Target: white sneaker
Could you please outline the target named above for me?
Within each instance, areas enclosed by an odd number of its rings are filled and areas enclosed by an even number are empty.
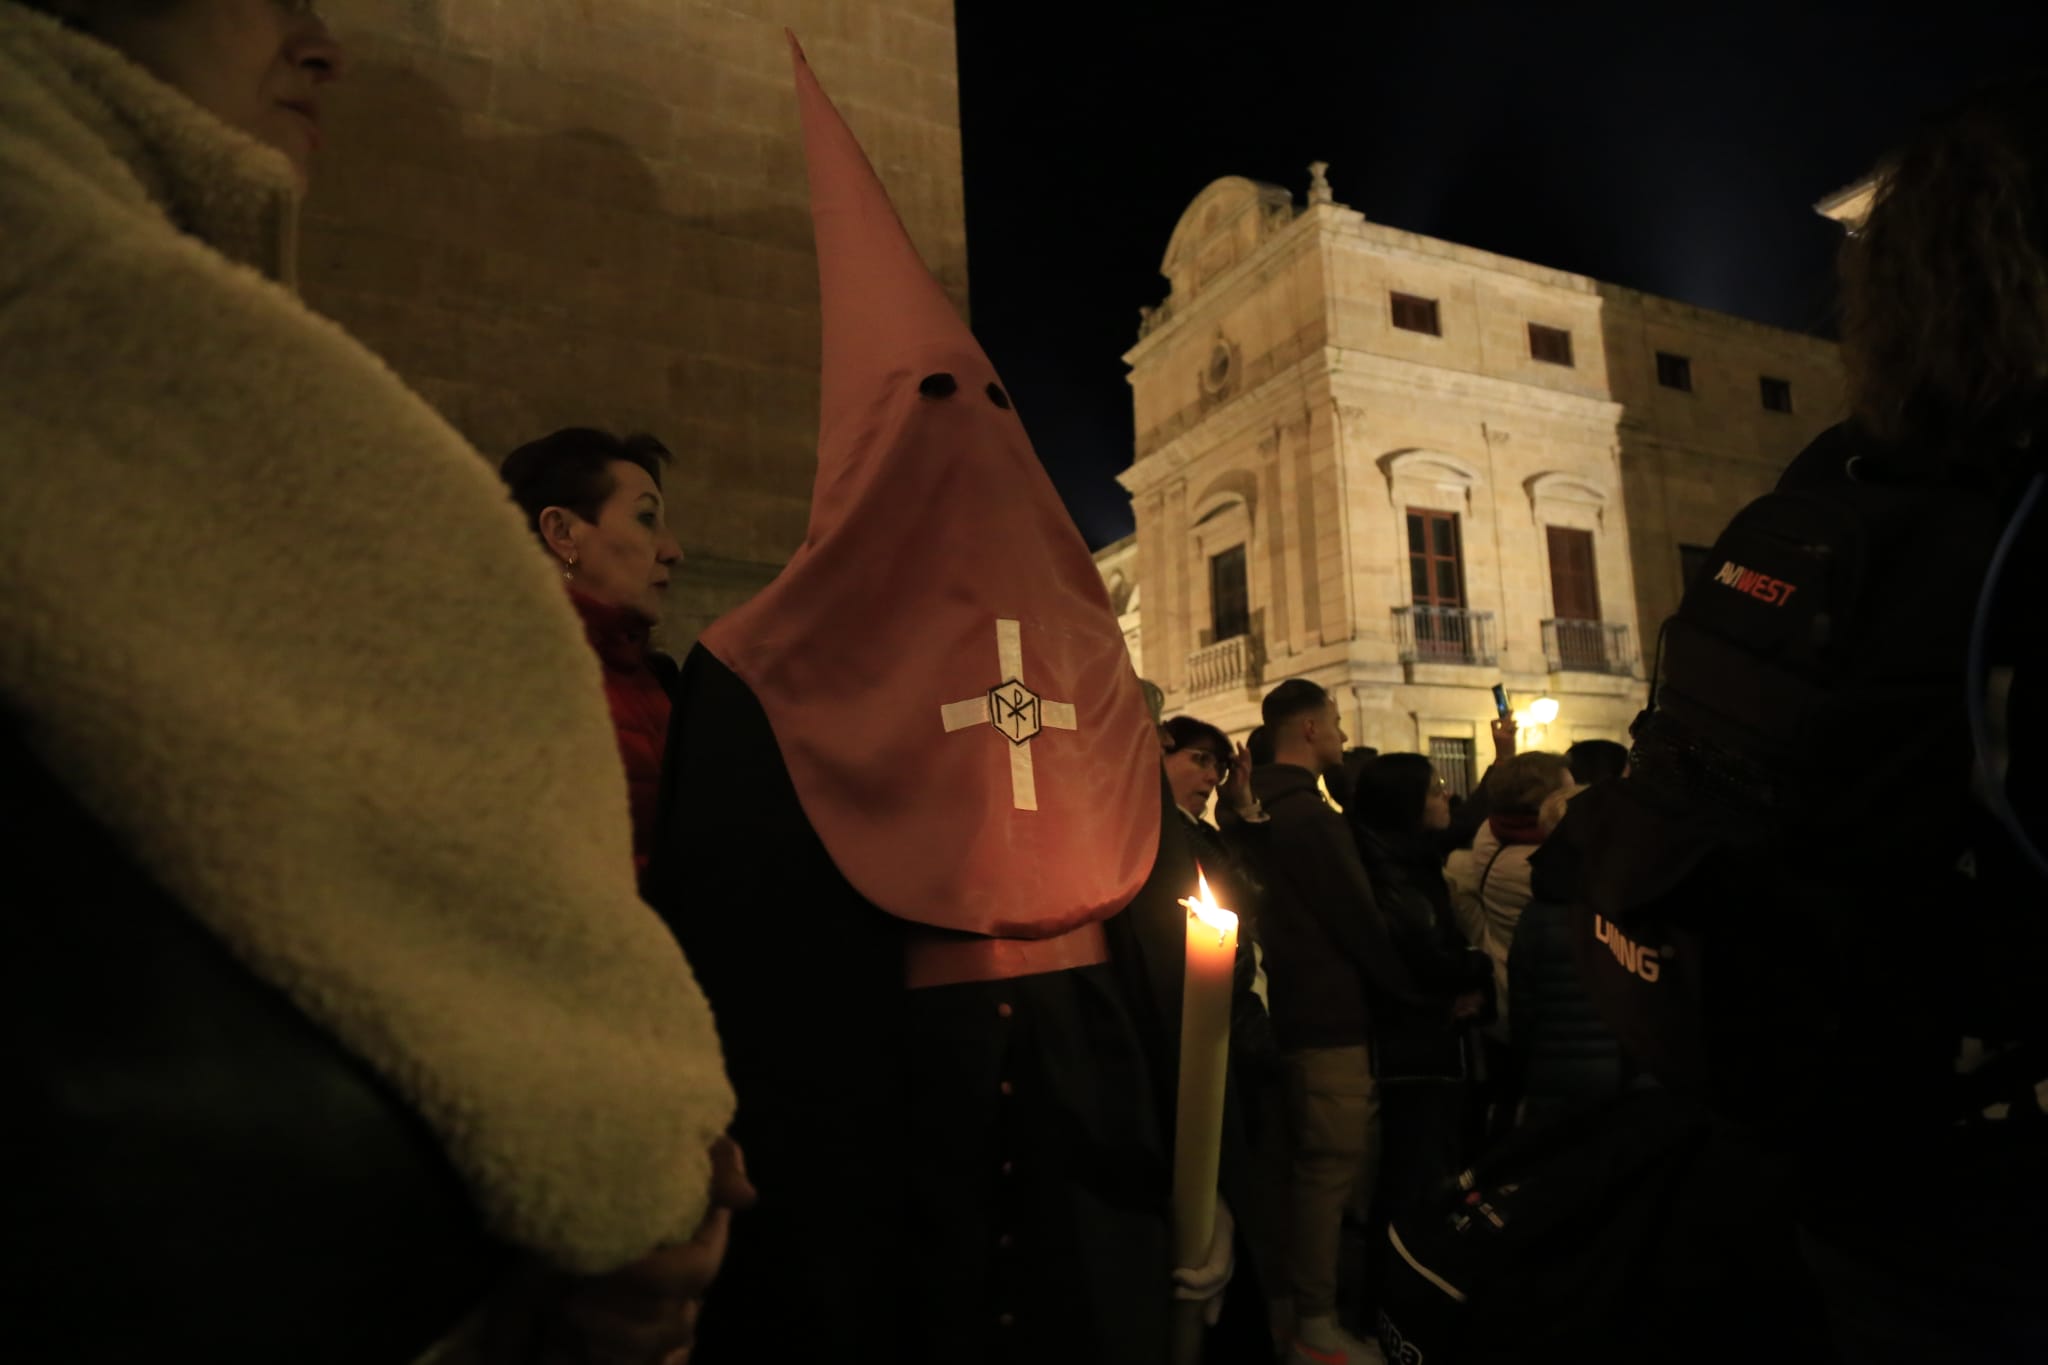
[[[1362,1341],[1338,1326],[1333,1317],[1303,1318],[1290,1342],[1287,1357],[1288,1365],[1386,1365],[1378,1344]]]

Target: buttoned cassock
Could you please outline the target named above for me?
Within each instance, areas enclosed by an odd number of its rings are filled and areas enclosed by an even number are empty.
[[[649,891],[687,949],[716,1012],[741,1106],[736,1129],[764,1198],[736,1223],[730,1263],[706,1313],[701,1362],[779,1358],[771,1347],[845,1361],[1163,1361],[1170,1275],[1166,1220],[1185,896],[1195,876],[1177,821],[1166,821],[1158,741],[1094,563],[1039,463],[998,375],[912,248],[860,148],[796,54],[820,264],[824,348],[818,471],[807,538],[774,584],[708,629],[684,665]]]

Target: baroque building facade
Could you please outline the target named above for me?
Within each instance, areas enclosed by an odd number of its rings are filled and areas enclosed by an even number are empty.
[[[1129,363],[1136,421],[1135,461],[1119,478],[1133,499],[1136,533],[1097,555],[1140,673],[1165,691],[1167,714],[1194,713],[1239,737],[1256,724],[1263,692],[1287,677],[1307,677],[1333,691],[1355,744],[1432,754],[1454,789],[1468,786],[1485,759],[1496,682],[1521,711],[1539,697],[1557,701],[1557,717],[1524,742],[1556,749],[1581,738],[1622,738],[1644,699],[1654,636],[1727,518],[1773,483],[1797,450],[1840,415],[1843,382],[1837,347],[1826,341],[1371,222],[1333,199],[1318,162],[1305,207],[1283,189],[1231,176],[1207,186],[1179,220],[1161,265],[1171,293],[1144,317]]]

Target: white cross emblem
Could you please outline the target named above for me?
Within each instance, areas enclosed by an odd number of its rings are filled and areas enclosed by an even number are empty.
[[[984,724],[992,725],[1009,743],[1013,806],[1021,810],[1038,810],[1030,743],[1043,729],[1078,730],[1074,704],[1043,699],[1024,685],[1020,622],[1000,618],[996,621],[1000,682],[983,695],[941,706],[941,720],[948,733]]]

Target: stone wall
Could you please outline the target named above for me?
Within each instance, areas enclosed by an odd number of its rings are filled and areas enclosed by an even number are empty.
[[[814,253],[784,22],[797,31],[818,74],[867,148],[919,248],[964,312],[967,286],[952,5],[944,0],[329,0],[329,19],[350,52],[350,75],[324,98],[327,144],[306,213],[302,277],[307,300],[364,339],[494,460],[522,441],[570,423],[653,431],[677,454],[668,479],[672,523],[689,554],[673,589],[667,643],[680,649],[712,618],[768,580],[803,537],[814,461],[818,327]]]
[[[1676,609],[1683,590],[1680,546],[1708,546],[1742,506],[1768,490],[1807,442],[1845,415],[1845,379],[1838,347],[1831,342],[1628,290],[1603,286],[1602,324],[1611,383],[1624,411],[1620,443],[1631,536],[1634,541],[1640,615],[1650,643],[1662,622]],[[1657,383],[1656,356],[1660,350],[1688,358],[1691,374],[1690,392]],[[1766,376],[1790,383],[1792,412],[1769,411],[1762,404],[1760,380]]]

